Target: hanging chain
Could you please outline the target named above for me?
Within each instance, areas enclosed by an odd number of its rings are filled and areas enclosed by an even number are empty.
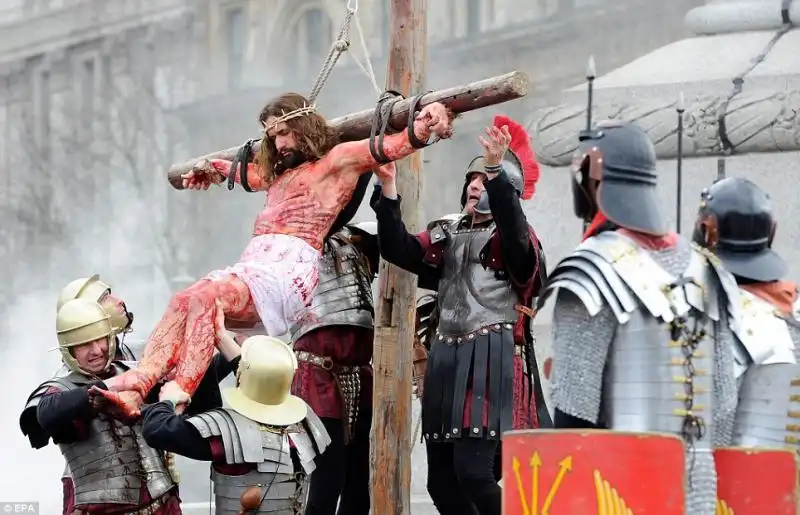
[[[308,98],[311,103],[313,104],[329,77],[335,66],[342,54],[346,52],[350,46],[349,33],[353,18],[356,14],[358,9],[358,4],[357,0],[348,0],[345,10],[345,16],[340,31],[329,52],[315,81]]]
[[[703,316],[698,314],[694,319],[691,328],[686,317],[677,317],[670,323],[671,339],[675,342],[679,343],[683,357],[682,363],[684,372],[684,408],[682,413],[683,417],[681,432],[687,450],[692,456],[688,474],[688,480],[691,489],[692,479],[691,472],[694,468],[695,458],[694,446],[696,442],[704,437],[706,429],[704,420],[694,413],[696,391],[695,384],[697,373],[694,362],[698,347],[706,335],[705,325],[702,321]]]

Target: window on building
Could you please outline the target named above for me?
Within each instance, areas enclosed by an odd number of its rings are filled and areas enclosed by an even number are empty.
[[[484,0],[467,0],[467,35],[473,35],[479,33],[481,30],[482,13]]]
[[[297,36],[300,48],[298,72],[302,75],[313,73],[321,64],[333,43],[330,18],[322,9],[314,8],[305,12],[299,20],[297,30]]]
[[[232,90],[241,87],[245,61],[246,34],[245,32],[246,28],[244,12],[242,8],[235,8],[227,11],[226,24],[228,43],[228,72],[229,86]]]

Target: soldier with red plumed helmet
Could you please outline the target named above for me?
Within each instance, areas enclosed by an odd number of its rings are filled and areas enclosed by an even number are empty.
[[[521,200],[532,198],[540,171],[526,130],[508,117],[498,116],[479,139],[485,152],[468,163],[461,198],[462,212],[431,222],[425,232],[415,235],[408,233],[400,217],[400,201],[393,176],[386,168],[377,173],[381,181],[382,194],[373,205],[377,215],[380,252],[385,260],[418,275],[420,284],[438,289],[433,327],[422,398],[422,424],[428,459],[428,491],[440,514],[501,514],[501,492],[493,470],[501,434],[508,429],[548,426],[551,421],[543,400],[530,329],[531,305],[545,279],[544,257],[541,246],[522,209]]]

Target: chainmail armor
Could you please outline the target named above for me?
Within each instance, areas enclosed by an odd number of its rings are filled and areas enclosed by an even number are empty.
[[[604,376],[608,371],[609,355],[620,323],[627,324],[629,319],[641,323],[641,309],[632,313],[630,307],[612,306],[588,289],[582,295],[559,288],[554,311],[553,331],[553,401],[555,408],[565,413],[602,426],[610,426],[603,409]],[[702,396],[700,388],[696,393],[692,384],[686,392],[684,426],[680,433],[686,441],[687,455],[686,465],[688,482],[686,512],[699,515],[714,515],[716,499],[716,476],[711,445],[731,441],[736,402],[736,379],[733,371],[732,334],[728,329],[724,309],[717,310],[718,303],[722,299],[706,299],[711,319],[721,315],[723,319],[689,331],[680,324],[695,317],[678,316],[670,339],[682,342],[681,354],[684,360],[684,373],[690,378],[694,372],[693,360],[701,358],[702,354],[695,355],[696,343],[707,337],[706,349],[713,343],[714,361],[706,360],[703,369],[714,368],[711,379],[713,383],[711,426],[706,433],[705,423],[692,413],[694,394]],[[644,251],[667,275],[682,277],[699,251],[681,238],[674,248],[657,251]],[[582,268],[578,260],[571,265],[590,278],[595,273]],[[716,284],[710,266],[702,269],[712,284]],[[586,300],[599,301],[599,305],[588,307]],[[606,242],[615,238],[612,233],[601,237]],[[562,275],[569,281],[569,271]],[[550,278],[557,278],[555,270]],[[698,376],[697,384],[701,382],[702,376]]]

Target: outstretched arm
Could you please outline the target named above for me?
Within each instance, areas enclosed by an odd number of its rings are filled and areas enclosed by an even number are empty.
[[[142,413],[143,419],[142,434],[148,445],[157,449],[175,453],[199,461],[211,461],[213,457],[209,441],[203,438],[195,427],[183,417],[175,413],[175,406],[170,400],[155,403],[144,408]]]
[[[266,189],[258,165],[252,162],[247,164],[247,174],[246,174],[248,186],[254,191],[262,191]],[[232,161],[219,159],[215,159],[210,161],[211,166],[225,178],[226,180],[231,172]],[[234,178],[235,183],[241,184],[241,179],[239,170],[237,168]]]
[[[378,227],[378,242],[380,254],[385,260],[401,268],[417,275],[420,287],[434,289],[438,283],[439,275],[439,268],[425,261],[426,255],[431,246],[430,232],[426,231],[418,235],[410,234],[401,218],[400,203],[400,198],[396,195],[395,198],[384,197],[374,206]]]
[[[324,159],[332,172],[360,175],[368,172],[384,164],[377,162],[370,151],[369,138],[359,141],[342,143],[333,148]],[[422,142],[427,142],[434,133],[442,137],[449,137],[452,131],[451,124],[454,117],[453,113],[439,103],[434,103],[425,107],[415,120],[413,128],[415,137]],[[383,142],[383,151],[392,162],[408,156],[419,150],[411,144],[407,129],[394,134],[385,136]]]
[[[490,209],[497,228],[497,234],[500,240],[502,256],[507,271],[516,285],[523,288],[533,280],[538,268],[538,253],[517,192],[505,173],[501,168],[500,173],[489,173],[489,179],[484,183],[488,195]]]

